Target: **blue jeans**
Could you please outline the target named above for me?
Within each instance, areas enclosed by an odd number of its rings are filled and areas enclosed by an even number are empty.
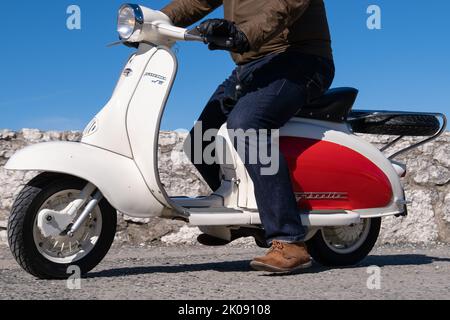
[[[202,134],[209,129],[218,129],[226,122],[229,130],[244,129],[278,129],[282,127],[304,106],[309,102],[322,95],[330,87],[334,77],[334,65],[332,61],[319,57],[291,51],[278,54],[273,54],[252,62],[237,67],[226,81],[220,85],[204,109],[198,121],[202,121]],[[279,169],[275,175],[262,175],[260,170],[263,166],[259,161],[255,164],[244,161],[247,170],[254,183],[256,200],[268,244],[275,240],[287,242],[302,242],[307,232],[302,224],[299,211],[292,186],[289,170],[283,155],[279,152]],[[212,190],[216,190],[220,185],[220,166],[216,164],[202,164],[194,164]],[[197,141],[195,135],[199,132],[193,129],[191,133],[191,141]],[[212,142],[203,142],[203,149]],[[191,143],[191,155],[194,151],[194,143]],[[271,143],[270,135],[267,139],[267,144]],[[248,151],[248,145],[244,148]],[[267,150],[271,150],[269,145]]]

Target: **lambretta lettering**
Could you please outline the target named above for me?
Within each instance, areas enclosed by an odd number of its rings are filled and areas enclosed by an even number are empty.
[[[144,74],[146,75],[144,76],[147,76],[158,79],[164,81],[168,80],[167,79],[167,77],[160,75],[148,72]]]
[[[346,200],[348,199],[348,195],[347,193],[339,192],[306,192],[302,193],[295,193],[295,194],[297,201],[302,200]]]
[[[209,318],[213,310],[213,307],[196,307],[190,306],[186,304],[184,307],[179,307],[178,315],[201,315],[207,317],[205,318]]]
[[[162,85],[167,81],[167,77],[160,75],[148,72],[143,75],[152,78],[151,82],[154,84]]]

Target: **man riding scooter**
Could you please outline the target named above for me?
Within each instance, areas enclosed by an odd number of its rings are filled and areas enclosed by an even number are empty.
[[[191,133],[191,156],[196,141],[202,141],[201,137],[195,136],[212,129],[219,129],[226,121],[229,130],[269,130],[281,128],[304,106],[328,90],[334,78],[334,67],[329,29],[323,0],[287,0],[283,1],[271,0],[175,0],[162,10],[176,26],[186,27],[198,21],[223,4],[225,13],[225,19],[213,19],[204,21],[197,29],[208,42],[211,50],[229,50],[237,66],[230,76],[217,89],[203,111],[198,121],[202,124],[200,133],[193,129]],[[286,272],[311,266],[311,258],[303,241],[307,231],[302,224],[291,181],[289,170],[283,155],[278,152],[279,170],[273,175],[261,175],[262,162],[258,160],[255,164],[243,160],[247,170],[254,183],[256,198],[267,241],[271,248],[265,257],[257,257],[250,264],[256,270],[275,272]],[[195,163],[196,167],[213,191],[220,186],[220,168],[218,164]],[[267,142],[269,150],[272,139],[268,135]],[[203,149],[207,146],[208,142],[203,142]],[[248,141],[245,150],[249,151]]]

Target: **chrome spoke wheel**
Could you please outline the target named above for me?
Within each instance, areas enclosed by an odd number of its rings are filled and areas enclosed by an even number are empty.
[[[81,260],[91,252],[95,246],[100,236],[102,228],[102,217],[100,209],[98,205],[92,212],[85,222],[71,238],[64,232],[57,236],[51,237],[44,237],[38,226],[37,215],[33,225],[33,238],[39,253],[52,262],[60,264],[69,264]],[[81,192],[80,190],[63,190],[49,197],[40,208],[39,212],[44,209],[60,211],[67,207],[71,202],[77,199]]]

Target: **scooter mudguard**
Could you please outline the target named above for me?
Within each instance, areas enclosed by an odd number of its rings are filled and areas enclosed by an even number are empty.
[[[160,215],[165,208],[151,193],[134,161],[127,157],[100,148],[77,142],[49,142],[30,146],[19,151],[5,165],[6,170],[37,171],[63,173],[81,178],[95,185],[114,208],[121,212],[137,217],[147,217],[151,215]]]

